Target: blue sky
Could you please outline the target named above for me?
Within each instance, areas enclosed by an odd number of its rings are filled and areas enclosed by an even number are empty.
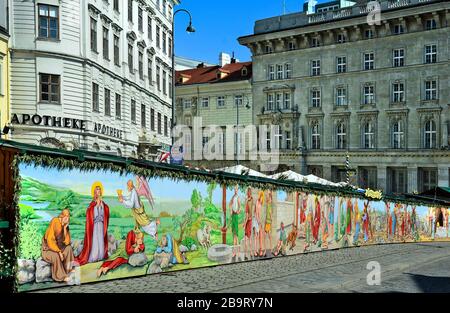
[[[241,61],[251,61],[250,51],[246,47],[239,45],[237,38],[241,36],[252,34],[255,20],[281,15],[283,11],[283,0],[229,0],[225,1],[213,0],[181,0],[181,5],[177,6],[176,9],[186,9],[191,12],[193,19],[193,25],[197,31],[193,34],[189,34],[185,31],[189,21],[188,15],[182,12],[177,14],[175,20],[175,50],[176,55],[216,64],[218,63],[218,56],[220,52],[226,52],[231,54],[234,51],[237,58]],[[302,11],[304,0],[285,0],[286,6],[286,13],[293,13]],[[319,0],[318,3],[326,2],[323,0]]]

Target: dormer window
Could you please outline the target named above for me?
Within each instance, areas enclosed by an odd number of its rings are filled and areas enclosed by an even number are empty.
[[[404,32],[404,28],[402,24],[398,24],[394,26],[394,34],[396,35],[403,34]]]
[[[248,69],[245,67],[243,67],[241,71],[241,76],[247,76],[248,72]]]
[[[436,29],[437,26],[436,21],[435,19],[430,19],[426,20],[426,30],[431,30]]]
[[[338,34],[337,37],[337,43],[344,43],[346,42],[346,38],[345,34]]]
[[[320,41],[318,37],[313,37],[315,38],[311,38],[311,47],[319,47],[320,45]]]
[[[294,41],[292,41],[288,43],[288,50],[291,51],[296,50],[296,45]]]

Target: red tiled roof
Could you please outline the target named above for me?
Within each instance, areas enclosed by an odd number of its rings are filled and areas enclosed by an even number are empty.
[[[218,65],[216,66],[202,67],[193,69],[185,70],[176,72],[176,86],[197,84],[214,83],[220,83],[244,80],[249,80],[252,76],[252,62],[240,62],[238,63],[234,63],[228,64],[222,67]],[[247,69],[247,75],[242,76],[242,70],[245,66]],[[217,73],[220,71],[225,76],[221,79],[218,78]],[[179,82],[181,77],[185,79],[184,83]]]

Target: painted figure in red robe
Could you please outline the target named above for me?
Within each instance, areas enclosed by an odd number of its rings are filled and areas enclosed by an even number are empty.
[[[320,227],[321,217],[321,208],[319,200],[317,196],[315,198],[315,207],[314,220],[314,224],[312,230],[314,241],[315,244],[318,240],[319,231]]]

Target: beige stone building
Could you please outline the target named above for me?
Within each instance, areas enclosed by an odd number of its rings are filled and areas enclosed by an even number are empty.
[[[175,110],[176,122],[178,126],[184,125],[194,130],[194,123],[201,121],[201,135],[195,135],[194,131],[190,135],[182,134],[182,142],[185,153],[185,163],[190,165],[201,166],[213,169],[236,164],[238,157],[244,164],[248,158],[248,152],[242,140],[242,136],[235,137],[236,124],[241,129],[248,125],[252,124],[253,119],[252,102],[252,87],[251,83],[252,71],[252,62],[237,62],[233,58],[230,64],[211,66],[205,66],[201,64],[195,69],[176,71],[176,103]],[[215,126],[222,130],[221,134],[212,134],[204,127]],[[222,156],[211,158],[206,154],[211,150]],[[212,146],[212,140],[216,140],[215,144],[217,151]],[[234,133],[227,136],[227,128]],[[195,150],[199,153],[195,156]]]
[[[368,25],[369,8],[365,2],[350,3],[331,2],[328,10],[323,3],[320,10],[312,10],[255,21],[254,34],[239,38],[239,42],[251,50],[253,57],[253,115],[255,122],[260,124],[273,123],[280,125],[279,136],[281,142],[280,171],[288,168],[305,173],[312,173],[334,181],[345,180],[345,159],[348,151],[352,168],[356,170],[356,183],[362,187],[379,188],[391,194],[427,190],[435,185],[449,186],[450,162],[450,82],[449,78],[450,68],[450,1],[426,0],[381,1],[380,23]]]

